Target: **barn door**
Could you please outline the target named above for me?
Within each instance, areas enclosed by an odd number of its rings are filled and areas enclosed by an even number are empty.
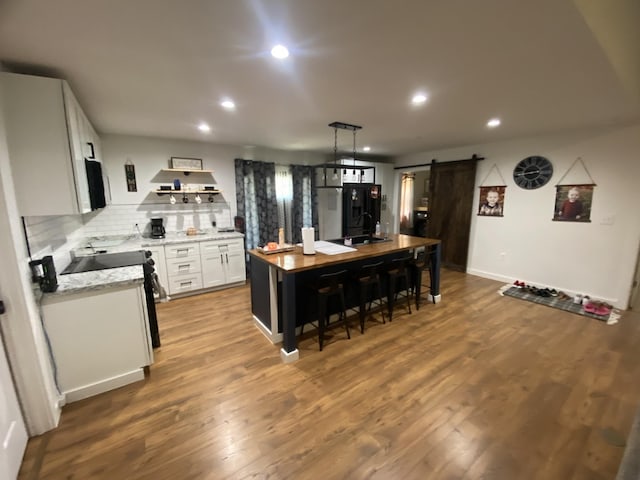
[[[431,165],[429,191],[430,215],[428,226],[428,236],[442,240],[442,266],[461,271],[466,271],[472,214],[477,159],[452,162],[440,163],[435,162]]]

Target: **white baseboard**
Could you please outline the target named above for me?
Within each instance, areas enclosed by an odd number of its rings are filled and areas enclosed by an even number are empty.
[[[473,269],[468,269],[467,272],[469,274],[478,276],[506,283],[513,283],[514,279],[507,277],[503,275],[499,275],[491,272],[487,272],[479,270]]]
[[[113,377],[94,383],[77,388],[72,390],[68,390],[64,392],[66,403],[71,403],[77,401],[124,386],[137,381],[144,380],[144,371],[142,367],[133,371],[129,372]]]
[[[298,349],[296,349],[290,352],[287,352],[283,349],[280,350],[280,355],[282,360],[284,364],[292,363],[298,360],[299,358],[299,353]]]
[[[621,304],[618,299],[607,298],[587,292],[576,292],[572,290],[566,289],[556,285],[550,285],[537,282],[530,282],[524,278],[518,279],[528,284],[530,283],[535,286],[555,289],[555,290],[563,292],[570,296],[575,296],[576,294],[587,295],[591,298],[611,304],[616,308],[623,310],[627,308]],[[512,278],[490,272],[480,271],[482,270],[468,269],[467,273],[481,277],[502,282],[506,284],[511,284],[516,280]]]
[[[282,334],[277,334],[272,333],[270,329],[261,322],[259,318],[253,315],[254,324],[262,334],[269,339],[273,344],[278,343],[282,340]]]

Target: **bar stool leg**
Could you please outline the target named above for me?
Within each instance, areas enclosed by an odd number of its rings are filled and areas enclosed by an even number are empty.
[[[395,283],[394,278],[390,276],[387,287],[387,305],[389,320],[389,322],[392,322],[393,310],[394,297]]]
[[[364,328],[366,313],[366,298],[368,291],[368,284],[360,284],[360,298],[359,315],[360,319],[361,333],[364,333]]]
[[[346,306],[343,289],[339,291],[342,310],[340,313],[340,317],[342,317],[343,323],[346,330],[347,336],[349,340],[350,338],[350,333],[348,324],[347,319],[346,310]]]
[[[318,328],[319,346],[319,350],[322,351],[323,347],[324,336],[324,332],[326,312],[326,303],[327,299],[321,295],[319,297],[319,311]]]
[[[384,305],[382,305],[382,295],[381,290],[380,281],[377,281],[376,283],[378,296],[380,305],[380,310],[382,318],[384,324],[386,323],[385,320]]]
[[[406,269],[404,275],[406,291],[405,297],[406,295],[407,306],[410,314],[412,313],[411,308],[411,304],[409,292],[410,286],[409,279],[409,275],[407,270]]]

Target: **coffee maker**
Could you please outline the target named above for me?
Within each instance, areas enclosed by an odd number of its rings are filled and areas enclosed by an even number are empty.
[[[30,261],[29,264],[32,274],[32,281],[35,283],[39,283],[42,292],[55,292],[58,287],[57,276],[55,267],[52,256],[44,256],[42,259]]]
[[[165,238],[165,229],[163,226],[163,218],[151,218],[151,238]]]

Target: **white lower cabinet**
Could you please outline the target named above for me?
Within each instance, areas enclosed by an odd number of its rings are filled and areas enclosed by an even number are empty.
[[[142,247],[151,251],[160,283],[167,291],[169,295],[185,295],[208,289],[221,288],[227,285],[240,283],[246,281],[246,272],[244,238],[232,238],[221,240],[209,240],[150,247]]]
[[[196,242],[165,246],[165,256],[169,295],[174,295],[186,293],[195,290],[203,289],[201,270],[200,253],[200,244]]]
[[[246,277],[243,239],[231,239],[227,240],[218,240],[201,242],[200,248],[202,270],[203,288],[208,288],[245,281]]]
[[[154,362],[143,284],[65,295],[44,295],[42,302],[43,320],[57,370],[57,381],[67,403],[75,401],[113,389],[144,378],[143,368]]]

